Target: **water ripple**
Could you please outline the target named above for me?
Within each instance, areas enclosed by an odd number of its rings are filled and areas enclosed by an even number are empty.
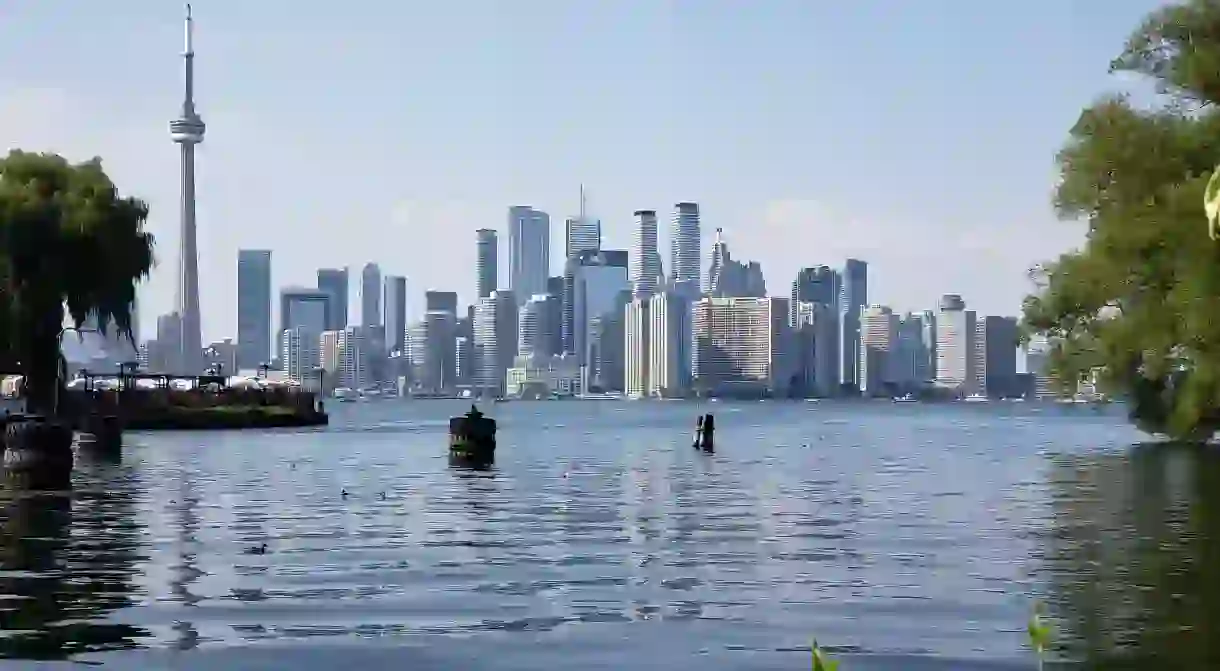
[[[803,668],[812,634],[859,658],[851,668],[962,668],[961,660],[1024,660],[1020,630],[1037,577],[1048,571],[1044,549],[1061,539],[1102,534],[1083,519],[1076,528],[1048,523],[1047,450],[1116,449],[1132,439],[1122,422],[1095,414],[1031,423],[1015,409],[988,415],[977,409],[936,412],[832,404],[715,404],[724,417],[716,455],[689,449],[689,422],[701,409],[688,404],[516,403],[496,407],[502,434],[498,463],[486,471],[451,467],[443,457],[446,416],[457,407],[441,401],[341,405],[329,431],[135,435],[123,464],[82,469],[71,498],[5,499],[5,549],[0,570],[0,655],[29,658],[146,647],[130,664],[155,666],[157,650],[189,651],[202,657],[269,644],[288,646],[280,668],[328,668],[311,640],[423,642],[461,668],[599,668],[591,658],[620,660],[620,669],[663,657],[670,668],[704,668],[710,658],[721,668]],[[266,542],[267,554],[246,554]]]

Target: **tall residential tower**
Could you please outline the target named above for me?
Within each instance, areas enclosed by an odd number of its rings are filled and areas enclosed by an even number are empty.
[[[635,218],[632,255],[629,259],[629,274],[634,296],[638,298],[647,298],[656,292],[661,271],[658,249],[658,231],[657,216],[655,210],[637,210],[634,214]]]
[[[476,280],[477,298],[486,298],[497,289],[498,277],[498,236],[496,231],[492,229],[478,229],[476,233]]]
[[[180,117],[170,122],[171,138],[180,147],[181,165],[181,220],[179,270],[176,301],[176,312],[181,324],[179,340],[173,368],[184,373],[200,373],[202,366],[202,336],[200,308],[195,200],[194,147],[203,141],[206,127],[195,109],[193,94],[193,22],[189,3],[186,7],[184,58],[184,95]]]
[[[693,282],[697,285],[701,284],[700,258],[701,254],[701,235],[700,212],[698,204],[691,202],[676,203],[673,216],[670,237],[670,274],[674,282]]]

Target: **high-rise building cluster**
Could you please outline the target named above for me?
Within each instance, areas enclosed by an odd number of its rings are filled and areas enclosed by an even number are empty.
[[[579,214],[564,220],[562,263],[552,264],[550,215],[527,204],[509,207],[503,232],[489,227],[475,230],[475,303],[460,309],[454,291],[425,291],[423,319],[407,324],[407,278],[383,273],[376,263],[366,263],[359,276],[359,321],[349,316],[349,269],[319,268],[314,286],[290,286],[279,290],[279,315],[273,331],[272,251],[247,249],[237,253],[237,339],[201,345],[193,148],[203,141],[206,128],[195,107],[193,21],[187,8],[183,100],[179,115],[170,123],[171,137],[180,149],[182,185],[181,240],[176,309],[157,319],[157,336],[140,346],[138,357],[144,368],[178,374],[200,374],[206,369],[277,371],[290,380],[361,390],[403,386],[417,393],[541,396],[618,392],[634,397],[678,397],[693,394],[763,396],[887,395],[936,389],[953,396],[1008,396],[1028,391],[1016,370],[1017,321],[1012,317],[975,315],[958,294],[943,295],[936,310],[900,315],[868,300],[868,265],[850,258],[838,270],[820,264],[799,270],[787,297],[769,296],[760,263],[733,258],[722,228],[716,227],[706,274],[701,271],[702,221],[698,203],[676,202],[668,219],[668,276],[660,252],[660,216],[655,208],[634,211],[630,250],[603,249],[600,220],[588,215],[582,185]],[[507,233],[507,286],[500,286],[500,232]],[[116,356],[125,358],[122,346],[107,346]]]
[[[407,324],[407,278],[383,273],[376,263],[366,263],[359,276],[359,319],[349,316],[349,269],[319,268],[315,286],[281,288],[277,329],[272,329],[271,250],[239,250],[237,261],[237,342],[216,343],[204,350],[205,361],[221,358],[233,370],[276,369],[291,381],[357,390],[392,389],[416,394],[533,397],[619,393],[636,398],[689,396],[780,397],[887,396],[936,390],[951,396],[1011,396],[1026,392],[1016,370],[1017,322],[1013,317],[977,316],[958,294],[943,295],[936,309],[901,315],[868,299],[868,263],[848,258],[840,269],[818,264],[798,271],[787,296],[769,295],[760,263],[734,259],[723,229],[717,227],[704,273],[698,262],[702,231],[698,204],[685,202],[674,205],[669,238],[669,275],[662,266],[656,210],[635,210],[631,250],[603,249],[600,222],[583,213],[566,219],[561,274],[550,275],[550,215],[530,206],[510,206],[507,213],[508,286],[498,286],[500,232],[489,227],[475,231],[474,304],[461,308],[455,291],[426,290],[422,320]],[[156,341],[145,345],[143,355],[151,361]]]

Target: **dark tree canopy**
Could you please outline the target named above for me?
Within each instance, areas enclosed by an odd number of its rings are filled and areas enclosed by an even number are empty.
[[[1156,11],[1135,32],[1110,70],[1136,72],[1154,79],[1163,95],[1156,106],[1140,109],[1124,96],[1105,97],[1082,112],[1058,158],[1062,178],[1053,197],[1056,210],[1063,219],[1088,221],[1089,227],[1085,246],[1041,267],[1036,294],[1026,299],[1024,320],[1027,331],[1047,336],[1053,373],[1067,387],[1092,370],[1100,369],[1104,388],[1129,400],[1133,420],[1146,431],[1186,440],[1208,439],[1220,428],[1220,244],[1211,240],[1203,204],[1205,186],[1220,157],[1220,1],[1192,0]]]
[[[79,328],[91,314],[96,314],[100,329],[113,325],[130,340],[136,283],[147,276],[153,263],[151,234],[143,229],[149,210],[142,200],[121,196],[102,168],[100,158],[75,165],[56,155],[14,151],[0,161],[0,363],[7,369],[19,368],[26,378],[26,393],[33,408],[46,413],[54,398],[61,358],[60,339],[66,316]]]

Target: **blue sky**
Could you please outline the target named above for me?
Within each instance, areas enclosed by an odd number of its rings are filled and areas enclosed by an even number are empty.
[[[577,211],[579,183],[588,185],[590,210],[602,218],[606,247],[628,247],[633,209],[658,209],[666,219],[675,201],[696,200],[703,208],[705,243],[722,226],[735,257],[761,260],[771,292],[785,294],[797,268],[856,256],[870,261],[870,299],[902,310],[932,307],[941,293],[957,292],[982,313],[1015,313],[1029,287],[1024,269],[1081,242],[1080,226],[1055,221],[1048,204],[1055,177],[1053,157],[1083,105],[1124,83],[1105,74],[1127,34],[1156,3],[1146,0],[1037,0],[1026,3],[876,0],[503,0],[387,1],[199,0],[195,3],[198,107],[209,128],[198,158],[200,247],[205,337],[214,340],[235,333],[235,263],[239,247],[271,247],[276,285],[313,282],[316,267],[378,262],[384,270],[410,277],[411,312],[418,312],[424,288],[456,289],[469,302],[474,288],[474,229],[503,226],[507,205],[531,204],[552,214],[557,245],[562,217]],[[142,293],[143,331],[172,306],[177,245],[178,163],[166,126],[181,99],[182,4],[167,0],[106,3],[59,0],[8,0],[0,5],[0,145],[85,157],[101,154],[120,187],[150,201],[160,264]]]

